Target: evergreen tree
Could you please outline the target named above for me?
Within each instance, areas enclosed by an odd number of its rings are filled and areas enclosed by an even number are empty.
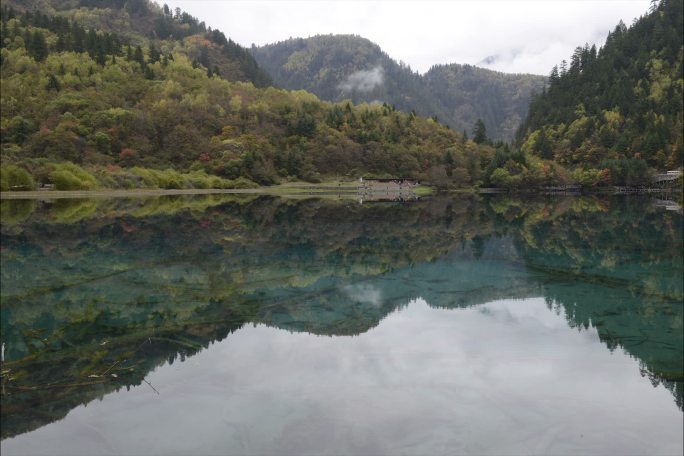
[[[133,60],[137,62],[142,66],[140,67],[145,67],[145,63],[144,56],[142,49],[139,45],[137,45],[134,52]]]
[[[62,52],[67,50],[67,46],[66,41],[63,35],[59,33],[57,40],[55,48],[57,52]]]
[[[543,158],[548,159],[553,159],[553,153],[552,146],[546,135],[545,127],[542,127],[538,136],[535,142],[534,147],[535,151]]]
[[[101,41],[96,44],[95,56],[95,60],[99,65],[104,66],[106,62],[106,56],[103,44]]]
[[[621,160],[631,160],[635,156],[653,168],[668,169],[682,166],[684,159],[684,129],[682,118],[684,103],[682,63],[684,26],[684,8],[682,0],[664,0],[652,3],[651,13],[635,21],[629,29],[621,21],[609,34],[605,45],[599,50],[587,44],[576,48],[571,57],[569,70],[565,61],[561,62],[560,71],[552,69],[549,79],[549,90],[532,100],[527,117],[516,134],[517,144],[543,157],[553,156],[565,164],[588,166],[598,166],[605,157]],[[613,179],[623,179],[617,177],[620,173],[612,173]],[[535,141],[530,140],[531,135],[536,135]]]
[[[475,124],[473,132],[473,140],[476,144],[480,144],[487,143],[489,140],[487,136],[486,127],[484,123],[481,119],[478,119]]]
[[[35,31],[31,38],[31,42],[30,46],[29,53],[36,61],[43,61],[47,57],[48,53],[47,43],[45,37],[41,31]]]
[[[49,78],[47,86],[47,90],[51,90],[60,91],[61,89],[61,85],[58,80],[54,75],[50,75]]]
[[[151,43],[149,49],[149,60],[148,58],[149,63],[153,64],[159,61],[161,56],[160,52],[159,51],[154,44],[155,43]]]
[[[198,62],[203,66],[206,68],[209,68],[210,64],[208,50],[207,46],[202,46],[202,47],[200,51],[200,56]]]

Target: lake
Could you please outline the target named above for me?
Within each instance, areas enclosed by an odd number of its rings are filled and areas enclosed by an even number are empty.
[[[346,199],[289,199],[251,195],[202,195],[129,199],[3,200],[1,253],[2,454],[96,455],[101,454],[244,454],[249,455],[374,454],[683,454],[684,390],[682,214],[646,197],[584,197],[438,196],[409,203],[385,202],[362,203]]]

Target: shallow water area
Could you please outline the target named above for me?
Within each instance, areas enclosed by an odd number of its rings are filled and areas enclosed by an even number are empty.
[[[473,198],[436,197],[408,204],[310,200],[222,195],[94,202],[89,200],[2,207],[2,342],[4,347],[1,451],[5,454],[679,454],[683,453],[682,214],[662,209],[646,198],[559,198],[520,200],[504,195]]]

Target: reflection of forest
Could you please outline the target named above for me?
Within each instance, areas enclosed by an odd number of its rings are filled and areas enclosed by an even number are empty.
[[[59,201],[51,204],[22,201],[2,201],[2,342],[4,346],[2,413],[2,438],[19,434],[63,417],[72,408],[123,386],[140,384],[151,368],[191,355],[250,321],[292,330],[331,335],[359,334],[375,326],[388,314],[419,295],[434,307],[465,307],[503,298],[545,296],[550,306],[564,307],[570,325],[579,328],[595,327],[610,350],[621,347],[637,359],[644,374],[668,387],[682,407],[682,215],[658,210],[643,199],[584,199],[516,200],[503,195],[490,198],[434,198],[407,205],[389,203],[367,206],[348,201],[284,200],[261,197],[206,196],[117,200]]]

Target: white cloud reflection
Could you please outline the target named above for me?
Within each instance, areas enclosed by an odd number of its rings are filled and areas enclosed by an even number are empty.
[[[151,454],[682,454],[682,415],[669,391],[640,376],[637,362],[619,350],[610,353],[593,329],[581,332],[567,326],[564,315],[548,310],[543,298],[498,301],[465,309],[432,309],[420,298],[401,311],[390,314],[379,326],[357,337],[330,337],[291,332],[262,326],[247,326],[182,363],[163,366],[146,377],[161,393],[156,396],[146,384],[106,396],[102,401],[74,409],[65,419],[19,437],[3,441],[3,456],[16,454],[18,447],[29,454],[93,454],[97,453],[138,454],[141,448]]]

